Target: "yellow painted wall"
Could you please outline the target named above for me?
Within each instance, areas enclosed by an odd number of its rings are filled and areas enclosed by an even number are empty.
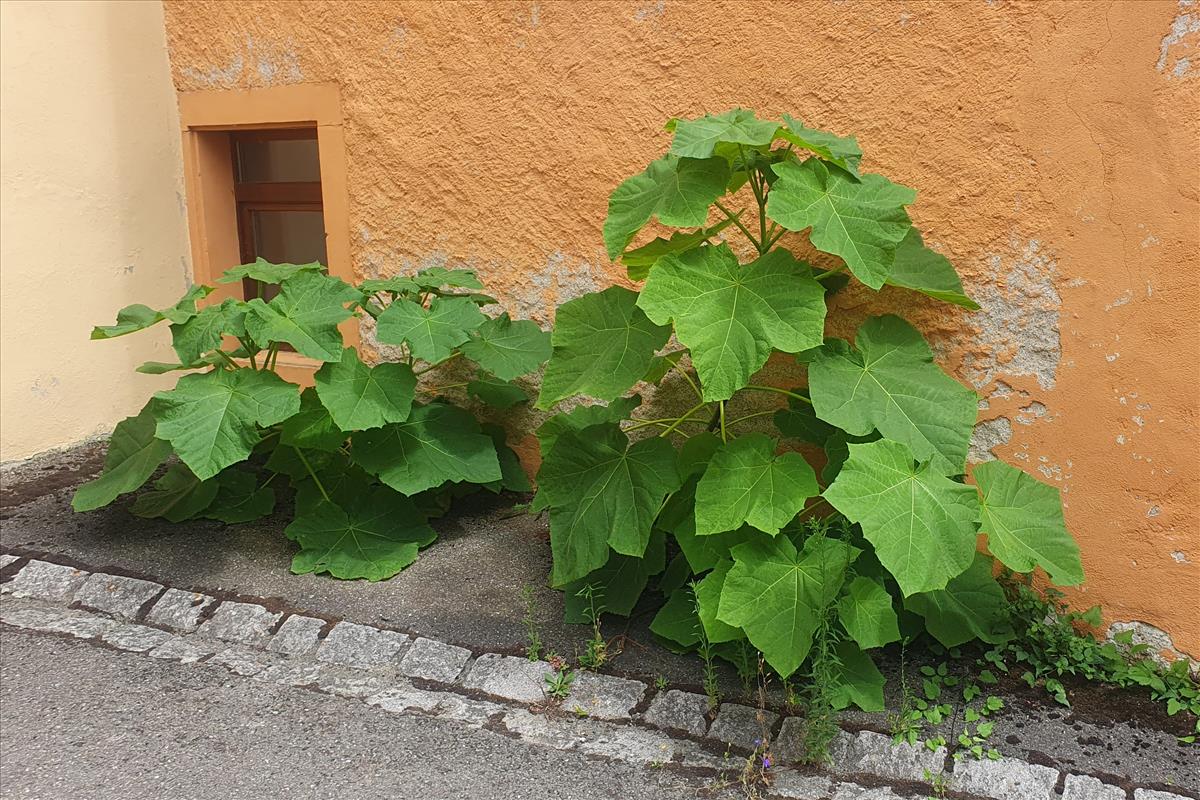
[[[137,412],[152,391],[170,385],[171,379],[137,375],[131,370],[146,359],[171,360],[166,330],[104,342],[89,342],[91,325],[111,322],[118,308],[136,301],[160,307],[176,300],[187,286],[187,247],[176,102],[168,71],[161,6],[154,2],[7,2],[0,3],[0,323],[0,460],[15,460],[106,432],[121,418]]]

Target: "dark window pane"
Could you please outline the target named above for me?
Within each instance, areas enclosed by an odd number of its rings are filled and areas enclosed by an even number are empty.
[[[245,182],[320,182],[320,172],[317,139],[241,139],[236,141],[237,181]]]
[[[257,256],[274,263],[310,263],[314,261],[327,264],[323,215],[321,211],[279,210],[255,210],[250,212],[254,239],[254,251]]]

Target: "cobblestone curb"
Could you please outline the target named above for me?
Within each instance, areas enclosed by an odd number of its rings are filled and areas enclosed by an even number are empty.
[[[802,774],[785,765],[797,756],[803,721],[729,703],[710,715],[707,697],[669,688],[657,690],[640,681],[580,671],[569,695],[560,702],[546,694],[549,663],[493,653],[479,653],[447,643],[346,621],[331,625],[316,617],[272,611],[260,605],[171,588],[155,583],[31,559],[0,585],[0,622],[15,628],[73,637],[97,645],[205,668],[220,668],[254,681],[306,688],[364,702],[389,713],[430,715],[514,736],[536,745],[642,765],[671,766],[711,773],[739,772],[766,729],[773,737],[776,763],[766,795],[801,800],[890,800],[929,796],[948,784],[956,796],[997,800],[1128,800],[1130,791],[1094,776],[1073,774],[1007,757],[998,761],[959,761],[949,771],[945,753],[892,744],[890,738],[874,732],[841,733],[831,748],[833,762],[827,775]],[[1185,796],[1146,787],[1132,787],[1133,800],[1185,800]]]

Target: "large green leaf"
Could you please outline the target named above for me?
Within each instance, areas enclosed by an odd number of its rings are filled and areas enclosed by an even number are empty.
[[[185,322],[172,324],[170,328],[172,336],[172,345],[182,364],[191,364],[197,362],[206,354],[220,347],[223,334],[244,332],[245,303],[232,299],[227,299],[221,304],[207,306]]]
[[[536,430],[540,451],[543,459],[551,452],[559,436],[569,430],[578,431],[593,425],[609,422],[613,423],[628,419],[634,410],[640,406],[642,398],[636,394],[628,397],[620,397],[608,404],[580,405],[565,413],[560,413],[548,419]]]
[[[502,380],[510,380],[537,370],[551,355],[551,334],[542,330],[534,321],[524,320],[513,322],[506,312],[498,317],[484,321],[461,346],[462,353],[486,370]]]
[[[486,375],[468,382],[466,388],[468,395],[478,399],[497,409],[506,409],[531,399],[524,388],[508,381],[503,381]]]
[[[879,647],[900,639],[897,616],[893,607],[891,596],[880,583],[869,578],[860,576],[855,578],[847,587],[838,604],[839,619],[849,635],[863,649]]]
[[[726,244],[720,244],[665,257],[655,265],[636,303],[653,322],[664,325],[673,320],[677,337],[691,351],[693,363],[702,382],[705,401],[726,400],[748,383],[751,375],[760,370],[774,349],[792,353],[821,345],[826,309],[823,289],[811,276],[811,271],[785,250],[776,249],[743,266]]]
[[[982,553],[976,553],[967,570],[951,580],[944,589],[910,596],[905,601],[906,608],[924,617],[927,630],[945,646],[955,647],[977,638],[992,644],[1005,641],[1013,636],[1007,616],[1008,605],[1004,593],[992,574],[993,560]]]
[[[604,565],[610,547],[622,555],[642,556],[649,540],[652,524],[667,495],[679,486],[674,449],[665,440],[655,437],[631,444],[617,425],[612,423],[561,433],[554,448],[546,455],[538,475],[539,495],[551,508],[550,527],[553,558],[552,584],[559,587],[582,577]]]
[[[134,304],[123,308],[118,312],[116,323],[110,326],[97,326],[93,328],[90,338],[94,340],[114,338],[145,329],[164,320],[168,320],[174,323],[184,323],[197,313],[197,302],[205,298],[214,290],[210,286],[192,285],[182,298],[173,305],[161,310],[156,310],[142,304]]]
[[[210,478],[229,465],[246,459],[262,437],[258,428],[279,423],[296,413],[301,405],[298,387],[285,381],[272,372],[247,369],[239,369],[184,375],[173,390],[155,393],[151,408],[157,422],[155,435],[170,442],[177,454],[201,480]]]
[[[753,111],[739,108],[720,114],[708,114],[693,120],[673,120],[674,137],[670,151],[673,155],[695,158],[707,158],[713,156],[719,144],[724,143],[758,146],[769,145],[775,138],[780,126],[775,122],[757,119]]]
[[[958,274],[947,258],[925,246],[919,231],[915,227],[910,229],[895,251],[894,261],[886,281],[888,285],[911,289],[937,299],[973,310],[981,307],[965,294]]]
[[[283,445],[332,452],[336,451],[345,443],[347,436],[335,423],[328,410],[320,400],[315,389],[310,387],[302,391],[299,412],[282,422],[280,442]]]
[[[866,712],[880,712],[884,710],[883,690],[885,683],[885,678],[875,665],[870,657],[851,641],[843,641],[836,646],[835,651],[837,658],[831,695],[831,701],[835,709],[843,709],[853,703]]]
[[[690,648],[701,641],[702,625],[697,614],[697,604],[691,585],[685,585],[675,590],[650,624],[650,630],[657,635],[682,648]]]
[[[407,420],[414,397],[417,380],[409,364],[384,362],[370,368],[360,361],[354,347],[347,347],[338,361],[324,364],[315,374],[314,381],[317,394],[339,428],[344,431],[364,430]]]
[[[608,613],[628,617],[633,610],[651,576],[662,572],[665,566],[665,538],[660,532],[652,536],[643,557],[634,557],[612,552],[603,567],[564,587],[564,618],[567,623],[579,624],[592,622],[592,614]],[[589,602],[587,590],[590,586],[591,597]]]
[[[274,490],[268,486],[259,486],[256,475],[250,472],[234,468],[225,470],[213,480],[217,485],[217,491],[212,503],[205,508],[203,516],[230,524],[248,522],[270,514],[274,510],[275,502]]]
[[[1056,585],[1077,585],[1083,582],[1084,576],[1078,546],[1064,524],[1060,491],[1036,480],[1021,470],[1000,461],[988,461],[975,467],[972,474],[981,493],[980,510],[981,532],[988,534],[988,547],[992,554],[1007,567],[1018,572],[1030,572],[1037,566],[1043,568]]]
[[[431,290],[446,287],[480,290],[484,288],[473,270],[435,266],[419,270],[411,279],[422,288]]]
[[[343,344],[337,325],[353,315],[346,305],[361,298],[361,292],[342,281],[314,271],[302,271],[284,282],[280,293],[268,303],[256,298],[247,303],[249,310],[245,320],[247,332],[259,347],[265,348],[272,342],[286,342],[302,355],[322,361],[336,361],[341,357]]]
[[[770,218],[789,230],[798,231],[811,228],[809,240],[818,249],[841,257],[854,275],[863,283],[877,290],[882,286],[893,264],[895,251],[912,225],[904,207],[915,200],[916,192],[876,174],[865,174],[858,181],[849,174],[818,159],[811,158],[801,163],[786,161],[773,166],[779,177],[768,196],[767,212]]]
[[[475,417],[459,407],[435,403],[414,407],[407,421],[352,434],[352,442],[355,462],[397,491],[409,496],[449,481],[485,484],[503,479],[492,438],[481,432]]]
[[[946,475],[962,474],[977,411],[977,395],[944,373],[934,362],[931,350],[919,332],[902,319],[891,315],[869,318],[858,331],[855,351],[844,340],[831,340],[815,357],[809,367],[809,387],[817,416],[853,435],[867,435],[875,428],[886,438],[908,445],[918,460],[932,462],[934,468]]]
[[[502,475],[501,479],[484,484],[486,488],[494,492],[505,490],[516,492],[528,492],[533,488],[528,475],[518,456],[508,444],[505,427],[492,423],[482,423],[479,428],[492,439],[496,452]]]
[[[855,176],[859,176],[858,168],[862,153],[855,137],[841,137],[826,131],[806,127],[798,120],[784,113],[785,129],[778,134],[784,140],[815,153],[820,157],[835,164]]]
[[[788,397],[788,407],[776,412],[773,418],[775,425],[784,436],[801,441],[823,446],[838,429],[820,419],[816,414],[811,400],[806,401],[792,397]],[[791,392],[808,398],[808,390],[804,388],[793,388]]]
[[[103,471],[100,476],[79,486],[72,499],[72,507],[77,512],[89,511],[108,505],[119,495],[136,489],[143,485],[171,452],[171,444],[155,437],[156,423],[149,402],[137,415],[126,418],[116,426],[110,438]]]
[[[358,489],[352,503],[318,502],[287,527],[287,535],[302,548],[293,558],[292,571],[297,574],[326,572],[337,578],[377,581],[392,577],[416,560],[420,548],[432,543],[437,536],[410,499],[384,487]]]
[[[733,548],[734,565],[725,578],[718,616],[721,621],[744,630],[750,641],[781,676],[789,677],[806,658],[822,611],[837,595],[844,580],[846,569],[859,551],[842,541],[823,537],[813,537],[806,541],[803,552],[798,552],[788,536],[762,537]]]
[[[378,320],[377,334],[381,342],[392,344],[407,343],[413,355],[431,363],[437,363],[450,356],[454,349],[468,340],[470,333],[481,325],[487,319],[470,299],[434,297],[427,308],[409,300],[398,300],[389,305]]]
[[[714,568],[697,583],[695,590],[699,617],[708,641],[712,643],[727,642],[745,638],[745,634],[738,628],[721,621],[718,616],[720,602],[727,577],[735,563],[728,558],[722,558],[715,564]]]
[[[905,595],[940,589],[969,566],[975,551],[978,505],[974,489],[951,480],[927,465],[917,465],[909,448],[897,442],[881,440],[873,443],[849,445],[849,457],[824,496],[836,509],[861,526],[864,535],[875,547],[876,555],[896,579]]]
[[[254,262],[233,267],[225,271],[217,281],[221,283],[231,283],[238,282],[244,279],[249,279],[269,284],[279,284],[305,272],[319,273],[324,271],[324,267],[318,262],[303,264],[282,263],[274,264],[260,257]]]
[[[728,163],[722,158],[696,159],[667,155],[652,162],[645,171],[622,182],[610,195],[603,235],[609,259],[616,259],[640,229],[655,215],[662,224],[674,227],[702,226],[706,222],[710,205],[725,192],[729,174]]]
[[[670,328],[652,323],[637,305],[638,294],[625,288],[614,286],[597,293],[591,293],[565,303],[558,308],[552,337],[553,354],[546,367],[537,407],[544,409],[573,394],[586,394],[602,400],[613,400],[640,380],[647,373],[655,353],[665,344],[670,334]]]
[[[147,518],[162,518],[174,523],[191,519],[202,513],[212,502],[217,494],[219,486],[216,480],[201,480],[184,464],[174,463],[154,484],[154,489],[138,496],[130,510],[134,515]]]
[[[703,535],[736,530],[745,523],[772,535],[776,534],[801,511],[808,499],[821,493],[813,469],[801,455],[791,452],[775,455],[776,441],[761,433],[751,433],[732,440],[715,453],[701,479],[696,492],[696,534]]]
[[[690,232],[675,232],[667,239],[657,237],[641,247],[626,251],[619,260],[626,266],[629,279],[636,281],[644,281],[648,275],[651,267],[666,255],[681,253],[699,247],[733,223],[733,219],[727,218],[713,225]]]

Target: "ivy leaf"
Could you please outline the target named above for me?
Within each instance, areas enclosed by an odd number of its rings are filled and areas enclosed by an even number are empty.
[[[824,493],[824,497],[851,521],[860,524],[864,535],[874,545],[877,557],[897,580],[905,596],[941,588],[970,565],[975,550],[978,503],[973,488],[948,479],[928,464],[917,466],[907,446],[887,439],[870,443],[849,445],[849,456],[834,482]]]
[[[610,195],[603,236],[609,258],[616,259],[640,229],[655,215],[662,224],[673,227],[689,227],[705,225],[711,204],[725,192],[730,170],[723,158],[692,159],[669,154],[652,162],[644,172],[622,182]]]
[[[210,287],[198,285],[190,287],[183,297],[173,305],[161,310],[156,310],[142,304],[135,304],[124,307],[118,312],[116,324],[109,326],[97,326],[93,328],[90,338],[94,340],[114,338],[145,329],[164,320],[169,320],[174,323],[184,323],[197,313],[197,302],[205,298],[214,290]]]
[[[553,354],[546,367],[537,408],[546,409],[563,398],[576,394],[586,394],[602,400],[613,400],[640,380],[650,368],[655,351],[664,346],[670,334],[670,328],[652,323],[637,305],[638,294],[622,287],[613,286],[601,292],[588,294],[559,306],[552,335]]]
[[[674,450],[667,441],[656,437],[641,440],[632,445],[618,426],[612,423],[560,434],[556,445],[545,457],[538,476],[540,497],[551,507],[550,530],[553,556],[552,585],[562,586],[586,575],[604,564],[610,547],[622,555],[642,556],[650,538],[652,524],[667,495],[679,486]]]
[[[280,445],[331,452],[337,451],[346,441],[346,435],[335,423],[328,410],[320,400],[314,388],[310,387],[302,390],[299,411],[281,423]]]
[[[978,310],[980,306],[964,293],[960,278],[953,266],[946,257],[926,247],[918,230],[914,227],[910,229],[896,250],[893,264],[886,281],[888,285],[907,288],[937,299],[972,310]]]
[[[634,557],[612,552],[603,567],[564,587],[564,618],[567,623],[579,624],[592,623],[593,604],[596,615],[607,613],[628,617],[633,610],[651,576],[662,572],[665,566],[665,537],[660,533],[652,536],[643,557]],[[588,600],[586,587],[591,587],[592,601]]]
[[[699,643],[702,626],[697,615],[695,598],[691,586],[684,585],[672,593],[650,624],[650,631],[682,648],[690,648]]]
[[[831,168],[819,159],[809,159],[801,163],[786,161],[772,166],[779,178],[768,196],[767,215],[788,230],[799,231],[810,228],[809,240],[814,247],[842,258],[851,271],[861,282],[874,289],[882,286],[892,266],[896,249],[912,225],[904,207],[915,200],[916,192],[876,174],[861,175],[861,182],[837,167]]]
[[[663,258],[653,269],[636,303],[652,321],[663,326],[673,319],[678,340],[689,348],[707,401],[726,400],[748,383],[750,376],[762,368],[774,348],[791,353],[819,346],[823,338],[825,311],[824,290],[811,276],[811,269],[799,263],[787,250],[776,249],[741,267],[729,246],[722,243]]]
[[[733,219],[727,218],[713,225],[690,232],[675,232],[667,239],[657,237],[643,246],[627,251],[621,255],[620,262],[626,266],[628,277],[633,281],[644,281],[648,275],[651,267],[666,255],[682,253],[700,246],[732,224]]]
[[[893,607],[891,596],[879,582],[862,576],[856,578],[846,587],[846,591],[838,602],[838,614],[843,626],[854,641],[864,649],[879,647],[900,639],[897,616]]]
[[[409,495],[439,486],[448,481],[482,484],[503,479],[492,438],[482,433],[474,416],[459,407],[438,403],[414,407],[407,421],[352,434],[354,461],[396,491]]]
[[[751,433],[732,440],[716,452],[699,482],[696,494],[696,534],[703,535],[735,530],[746,523],[774,536],[802,510],[807,499],[821,493],[813,469],[801,455],[792,451],[775,456],[776,441],[761,433]]]
[[[175,463],[154,483],[154,489],[139,496],[131,507],[131,513],[142,518],[164,518],[170,522],[176,523],[191,519],[202,513],[212,502],[218,492],[218,483],[214,480],[201,480],[184,464]]]
[[[988,533],[988,549],[1004,565],[1017,572],[1030,572],[1038,565],[1045,570],[1054,584],[1062,586],[1077,585],[1083,582],[1084,574],[1077,544],[1065,526],[1060,493],[1057,489],[1036,480],[1021,470],[1001,461],[989,461],[974,467],[973,476],[982,496],[980,503],[981,532]]]
[[[735,563],[727,558],[721,558],[707,575],[696,584],[695,591],[699,617],[708,641],[714,643],[733,641],[745,638],[745,634],[740,629],[722,622],[718,617],[719,605],[726,579]]]
[[[853,435],[865,435],[876,429],[886,438],[908,445],[918,460],[929,461],[943,474],[955,475],[964,473],[966,456],[977,413],[977,396],[945,373],[933,361],[932,352],[920,333],[898,316],[870,317],[859,330],[854,351],[842,340],[831,340],[815,357],[809,367],[809,387],[817,416]]]
[[[784,140],[815,153],[821,158],[837,165],[857,178],[862,152],[855,137],[841,137],[825,131],[806,127],[798,120],[784,113],[785,128],[779,134]]]
[[[642,399],[640,395],[633,395],[629,397],[621,397],[606,405],[602,404],[576,406],[571,411],[555,415],[544,422],[536,431],[541,453],[544,458],[551,452],[559,436],[568,431],[579,431],[591,426],[608,422],[615,423],[629,418],[633,411],[640,406]]]
[[[346,347],[339,361],[324,364],[315,374],[314,381],[316,393],[331,415],[335,424],[343,431],[363,430],[403,421],[408,418],[414,397],[417,380],[410,365],[384,362],[369,368],[360,361],[354,347]]]
[[[1012,634],[1007,615],[1008,605],[1002,589],[992,575],[992,559],[982,553],[976,553],[968,568],[949,582],[944,589],[906,597],[905,608],[924,616],[927,630],[946,647],[955,647],[977,638],[986,642],[996,644],[1010,639]]]
[[[858,553],[857,549],[838,539],[811,536],[800,553],[787,535],[770,539],[759,538],[733,548],[734,565],[726,577],[720,601],[718,620],[743,629],[753,645],[782,677],[789,677],[807,657],[822,609],[837,596],[849,564]]]
[[[391,344],[408,343],[413,355],[431,363],[437,363],[450,356],[454,349],[468,340],[471,332],[486,320],[476,305],[468,299],[435,297],[431,301],[428,309],[410,300],[396,300],[379,316],[377,332],[380,341]]]
[[[89,511],[108,505],[118,496],[141,487],[172,452],[170,444],[155,437],[155,420],[149,402],[137,415],[129,417],[117,424],[109,441],[103,472],[100,476],[79,486],[72,499],[72,508],[77,512]]]
[[[867,712],[882,712],[884,708],[883,690],[885,683],[885,679],[868,654],[864,652],[851,641],[842,641],[835,647],[835,675],[830,699],[834,708],[838,710],[844,709],[852,703]]]
[[[228,327],[236,327],[245,315],[244,304],[236,300],[229,299],[218,305],[211,305],[202,309],[194,316],[184,322],[171,325],[172,346],[183,364],[190,364],[198,361],[206,354],[220,347],[223,335]]]
[[[776,412],[773,418],[776,427],[787,437],[814,444],[823,446],[838,429],[820,419],[816,414],[812,403],[788,397],[788,407]],[[809,390],[802,388],[793,388],[791,392],[807,397]]]
[[[528,320],[513,322],[506,312],[498,317],[484,321],[461,346],[462,353],[486,370],[502,380],[510,380],[535,371],[551,356],[551,335],[540,328],[535,322]]]
[[[318,262],[303,264],[282,263],[276,264],[259,257],[255,262],[236,266],[225,271],[216,281],[220,283],[233,283],[248,279],[270,284],[280,284],[304,272],[322,273],[325,268]]]
[[[272,372],[238,368],[182,376],[174,389],[156,393],[150,407],[157,421],[156,436],[170,442],[177,454],[201,480],[210,478],[228,466],[246,459],[262,437],[258,429],[279,423],[296,413],[300,406],[298,387],[285,381]]]
[[[285,281],[279,294],[268,303],[256,298],[247,303],[246,330],[258,346],[265,349],[273,342],[285,342],[293,346],[301,355],[321,361],[336,361],[341,357],[343,344],[338,324],[353,316],[345,304],[362,299],[358,290],[340,280],[315,271],[302,271]]]
[[[707,158],[713,156],[719,144],[724,143],[758,146],[768,145],[774,140],[779,129],[778,123],[757,119],[753,111],[736,108],[724,113],[714,115],[708,114],[693,120],[673,119],[674,137],[670,151],[672,155],[696,158]]]
[[[484,376],[468,382],[466,389],[469,395],[478,399],[497,409],[504,410],[523,402],[527,402],[531,397],[522,387],[508,381],[503,381],[488,376]]]
[[[217,490],[214,500],[204,511],[203,516],[230,524],[249,522],[268,515],[275,509],[275,495],[273,489],[268,486],[258,487],[257,476],[244,470],[234,469],[226,469],[215,478]]]
[[[321,502],[316,504],[287,527],[286,534],[300,545],[300,551],[293,557],[292,572],[298,574],[326,572],[337,578],[377,581],[392,577],[416,560],[419,549],[433,542],[437,537],[410,499],[385,487],[359,489],[352,503]]]

